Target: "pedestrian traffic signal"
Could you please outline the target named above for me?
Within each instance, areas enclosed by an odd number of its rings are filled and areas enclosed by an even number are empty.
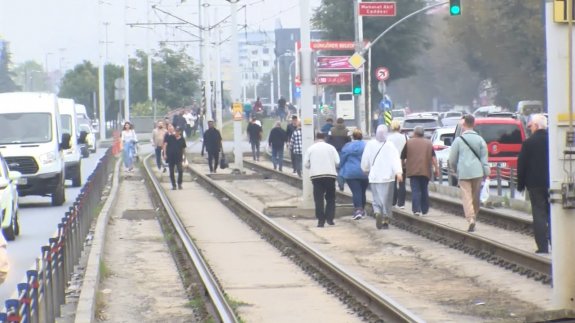
[[[456,16],[461,15],[461,0],[450,0],[449,3],[449,7],[450,15],[452,16]]]
[[[353,95],[358,96],[362,94],[362,75],[360,74],[353,74],[352,83],[352,91]]]

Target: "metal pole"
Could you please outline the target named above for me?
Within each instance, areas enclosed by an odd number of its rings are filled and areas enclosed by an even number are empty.
[[[232,30],[232,35],[231,39],[232,47],[232,56],[232,89],[231,94],[233,102],[238,102],[241,94],[241,75],[239,67],[239,54],[237,14],[237,5],[234,1],[230,3]],[[234,119],[233,123],[234,125],[234,152],[235,168],[243,174],[243,162],[242,139],[242,121]],[[244,103],[245,101],[245,89],[244,91]]]
[[[203,33],[203,45],[202,50],[204,51],[202,65],[203,78],[205,82],[205,95],[206,113],[206,117],[208,120],[213,118],[212,113],[212,91],[210,81],[211,83],[210,70],[211,62],[209,54],[210,38],[208,13],[207,9],[209,5],[202,4],[201,16],[203,14],[205,24],[200,26],[205,29]]]
[[[367,103],[366,122],[365,120],[366,127],[366,131],[364,132],[364,136],[368,136],[371,135],[372,113],[371,111],[372,107],[371,93],[372,91],[372,55],[371,57],[372,52],[371,47],[368,51],[367,69],[368,77],[367,85],[366,89]]]
[[[107,135],[106,132],[106,125],[105,102],[105,59],[103,55],[102,46],[101,42],[99,40],[99,65],[98,69],[99,85],[99,106],[100,128],[100,139],[105,140]],[[102,14],[101,2],[99,0],[98,5],[99,17],[99,21],[100,21]],[[101,41],[102,33],[102,26],[99,22],[98,26],[99,28],[99,37]]]
[[[273,111],[275,99],[274,96],[275,91],[274,90],[274,73],[273,66],[270,71],[270,113]]]
[[[221,92],[222,94],[221,81],[221,49],[222,43],[221,36],[222,32],[221,28],[221,24],[217,26],[218,44],[218,48],[216,48],[216,78],[215,89],[216,89],[215,93],[216,99],[215,97],[216,105],[216,126],[219,130],[223,129],[222,110],[223,106],[222,97]],[[216,18],[217,16],[217,8],[216,10]]]
[[[125,90],[124,95],[125,95],[124,102],[124,115],[126,120],[129,121],[130,119],[130,97],[129,80],[130,76],[129,69],[129,57],[128,40],[127,27],[126,29],[127,19],[127,13],[128,9],[127,0],[125,0],[124,3],[124,54],[125,58],[124,71]]]
[[[365,80],[365,64],[360,68],[361,76],[361,94],[358,98],[359,120],[360,128],[364,134],[367,132],[366,115],[365,98],[366,94],[365,87],[366,89]],[[357,34],[358,38],[356,44],[356,51],[359,52],[363,49],[363,16],[357,14]],[[358,0],[356,4],[357,7],[355,9],[358,13],[359,0]]]
[[[314,141],[313,127],[313,93],[314,89],[311,76],[311,61],[310,32],[311,28],[310,23],[310,4],[309,0],[300,0],[300,21],[301,57],[301,63],[302,69],[300,77],[301,81],[301,102],[300,106],[302,117],[302,150],[305,157],[305,153]],[[303,166],[303,185],[302,202],[301,206],[305,208],[313,208],[312,185],[309,176],[309,170]]]
[[[572,148],[566,141],[566,134],[570,127],[568,123],[559,121],[559,116],[572,115],[568,110],[571,103],[573,88],[565,88],[571,78],[572,73],[569,69],[571,57],[569,55],[573,45],[571,39],[564,40],[570,36],[569,25],[554,23],[553,1],[546,0],[545,4],[546,20],[547,92],[549,123],[549,144],[549,157],[551,204],[552,270],[553,277],[552,308],[557,309],[568,309],[575,310],[575,275],[573,275],[573,269],[575,265],[575,236],[572,232],[575,225],[575,217],[572,210],[563,208],[561,194],[562,184],[572,183],[573,179],[572,165],[574,161],[568,156],[563,156],[563,151]],[[572,2],[567,0],[567,4]],[[570,124],[572,119],[568,119]]]
[[[148,100],[149,102],[153,102],[153,94],[152,81],[153,83],[152,74],[152,56],[150,42],[149,29],[146,30],[147,54],[147,86]],[[149,25],[150,21],[150,9],[149,0],[147,2],[147,22]]]
[[[291,62],[289,68],[289,100],[293,105],[293,90],[292,85],[293,87],[292,73],[291,73],[293,65],[294,65],[295,61],[295,60]]]
[[[276,65],[277,73],[277,82],[278,86],[277,93],[278,101],[281,97],[281,83],[280,72],[280,68],[281,56],[283,55],[279,55],[277,59],[277,67]]]

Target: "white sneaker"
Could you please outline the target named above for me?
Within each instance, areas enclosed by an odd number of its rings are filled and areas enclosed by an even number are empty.
[[[416,216],[420,216],[423,214],[420,212],[414,212],[414,215]]]
[[[360,213],[356,213],[353,217],[353,220],[358,220],[362,218],[364,216]]]
[[[405,206],[399,206],[399,209],[405,209]]]

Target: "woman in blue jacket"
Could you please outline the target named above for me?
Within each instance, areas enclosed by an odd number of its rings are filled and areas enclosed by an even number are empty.
[[[355,129],[352,134],[353,141],[346,144],[342,149],[340,155],[340,167],[339,176],[343,177],[346,181],[351,190],[353,199],[353,203],[355,210],[353,217],[354,220],[359,220],[365,215],[366,193],[369,183],[368,176],[361,170],[361,161],[365,145],[365,144],[361,130]]]

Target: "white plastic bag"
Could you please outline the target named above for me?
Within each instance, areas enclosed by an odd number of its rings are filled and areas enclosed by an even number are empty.
[[[483,186],[480,193],[480,200],[482,203],[486,203],[488,201],[490,194],[490,179],[488,178],[487,177],[483,184]]]

